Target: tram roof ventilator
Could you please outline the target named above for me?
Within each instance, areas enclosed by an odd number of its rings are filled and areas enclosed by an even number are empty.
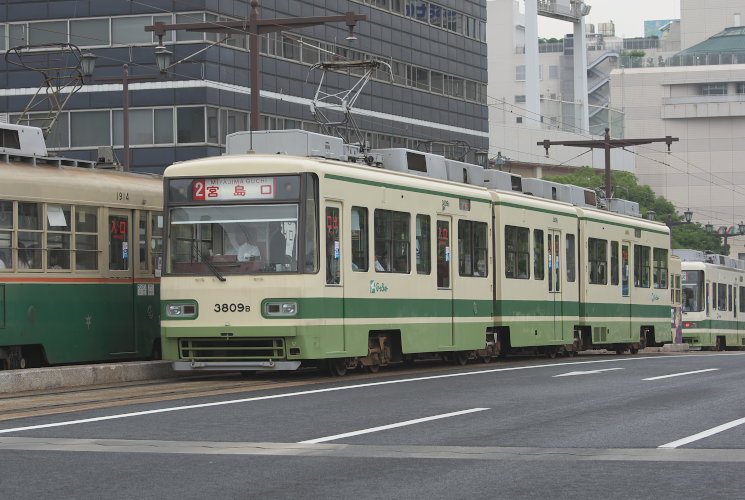
[[[41,128],[37,127],[5,123],[0,123],[0,161],[7,163],[16,162],[34,165],[63,166],[69,166],[87,168],[95,167],[96,162],[62,157],[49,156]]]
[[[745,261],[724,255],[711,253],[690,249],[672,249],[672,255],[679,257],[682,261],[695,262],[702,262],[734,268],[742,270],[745,270]]]
[[[341,138],[298,129],[285,130],[243,131],[230,134],[226,136],[226,155],[246,154],[250,153],[273,155],[278,154],[312,158],[321,158],[360,164],[431,178],[464,183],[499,190],[520,192],[538,197],[565,202],[577,206],[597,208],[598,204],[596,193],[591,189],[534,178],[526,178],[512,173],[490,169],[477,165],[448,159],[441,155],[402,148],[371,149],[363,153],[358,145],[345,144]],[[613,198],[610,202],[610,211],[622,214],[640,217],[639,203]]]

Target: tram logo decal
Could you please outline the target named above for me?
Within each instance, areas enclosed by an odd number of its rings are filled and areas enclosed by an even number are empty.
[[[660,298],[657,294],[653,293],[652,292],[651,297],[652,302],[659,301],[660,299]]]
[[[376,280],[371,280],[370,283],[370,292],[371,294],[378,293],[378,292],[383,293],[388,291],[388,288],[384,283],[375,281]]]

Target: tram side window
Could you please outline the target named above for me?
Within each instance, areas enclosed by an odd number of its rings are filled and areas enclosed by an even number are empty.
[[[139,269],[142,271],[147,271],[149,263],[147,256],[148,247],[147,242],[148,242],[147,235],[147,226],[148,222],[146,213],[140,211],[140,215],[138,223],[138,232],[139,236],[138,240],[139,260]]]
[[[156,277],[160,277],[162,273],[163,261],[163,226],[164,222],[162,213],[153,213],[151,216],[151,252],[152,268]]]
[[[588,238],[588,250],[589,284],[607,284],[607,275],[606,271],[607,267],[607,240],[592,238]]]
[[[723,283],[719,283],[717,289],[717,309],[721,311],[727,311],[727,285]]]
[[[576,277],[576,261],[575,240],[575,236],[572,234],[566,234],[566,258],[567,280],[569,282],[574,282]]]
[[[615,241],[611,241],[611,266],[610,270],[611,278],[611,285],[617,286],[619,283],[619,243]]]
[[[650,287],[650,256],[651,250],[649,246],[634,245],[634,283],[635,287],[648,288]]]
[[[466,276],[487,277],[487,224],[482,222],[477,222],[465,220],[459,220],[458,226],[459,272],[461,276]]]
[[[543,280],[544,278],[545,261],[544,254],[544,231],[536,229],[533,233],[534,238],[534,279],[539,280]]]
[[[530,275],[529,268],[529,262],[530,258],[529,249],[529,239],[530,233],[528,228],[512,226],[505,226],[505,275],[507,278],[520,279],[529,279]]]
[[[711,301],[711,305],[714,310],[718,310],[719,306],[718,288],[718,284],[712,281],[711,286],[711,298],[709,298],[708,293],[708,286],[707,289],[707,302]]]
[[[43,218],[42,211],[43,207],[41,203],[27,202],[18,202],[18,236],[17,267],[20,269],[42,269],[42,250]]]
[[[121,216],[111,215],[109,218],[109,238],[110,253],[109,270],[129,270],[129,264],[128,216]]]
[[[369,249],[368,241],[369,237],[368,220],[368,209],[363,207],[358,207],[354,206],[351,210],[352,232],[351,230],[352,246],[352,271],[368,271]]]
[[[97,207],[83,206],[76,206],[75,211],[75,264],[76,270],[98,270],[98,211]]]
[[[732,311],[732,302],[733,296],[732,289],[732,285],[727,285],[728,291],[728,311]]]
[[[739,312],[742,312],[741,313],[745,312],[745,287],[741,286],[739,288]]]
[[[429,216],[420,214],[416,216],[416,261],[417,273],[427,275],[431,274],[431,225]]]
[[[409,273],[410,259],[409,253],[410,245],[410,214],[402,212],[383,210],[375,210],[374,218],[376,271],[380,272]]]
[[[317,192],[318,180],[315,175],[308,175],[305,190],[305,206],[306,212],[304,245],[305,255],[305,273],[316,273],[318,270],[318,264],[317,251],[318,247],[317,208]]]
[[[340,270],[341,251],[340,242],[340,230],[339,209],[335,207],[326,207],[326,284],[339,284],[341,275]]]
[[[0,271],[13,268],[12,253],[12,239],[14,226],[13,207],[13,201],[8,201],[0,200]]]
[[[47,269],[54,270],[71,270],[71,265],[70,255],[71,253],[71,230],[72,222],[70,217],[71,213],[71,207],[66,205],[47,204],[47,220],[48,224],[47,241]]]
[[[667,289],[668,287],[668,253],[667,249],[653,248],[653,254],[654,272],[653,276],[654,280],[654,288]]]

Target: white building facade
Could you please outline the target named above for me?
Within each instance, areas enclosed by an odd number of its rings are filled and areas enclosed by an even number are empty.
[[[745,28],[739,26],[745,5],[742,1],[722,0],[681,0],[681,40],[684,50],[655,67],[633,68],[619,68],[613,72],[611,80],[611,105],[623,111],[627,133],[639,137],[657,137],[669,135],[680,138],[668,154],[664,145],[641,146],[637,150],[636,173],[641,183],[651,186],[657,194],[669,198],[681,212],[689,208],[696,222],[713,224],[715,228],[737,226],[745,217]],[[743,240],[729,240],[732,255],[744,252]]]

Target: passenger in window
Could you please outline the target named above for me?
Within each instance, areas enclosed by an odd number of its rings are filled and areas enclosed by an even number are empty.
[[[408,261],[406,257],[407,256],[400,256],[396,258],[396,259],[393,271],[395,272],[404,273],[408,273]]]
[[[290,258],[286,253],[286,239],[282,231],[282,224],[279,222],[270,222],[270,228],[271,234],[269,242],[269,265],[277,270],[283,269],[285,264],[290,264]]]
[[[376,256],[376,260],[375,265],[376,271],[383,272],[390,272],[390,269],[388,259],[388,253],[384,251],[377,255]]]
[[[34,265],[32,253],[27,249],[25,244],[19,241],[18,246],[18,269],[24,269],[37,268]]]
[[[236,251],[238,261],[253,261],[261,259],[261,253],[258,246],[255,244],[257,240],[255,227],[243,227],[238,230],[236,238],[239,245]]]
[[[5,269],[10,266],[6,266],[5,261],[5,259],[8,259],[8,254],[4,251],[0,251],[0,269]]]
[[[336,241],[332,232],[327,234],[326,247],[326,253],[327,257],[326,262],[326,280],[327,284],[340,284],[339,261],[336,254]]]
[[[69,269],[69,264],[67,261],[67,253],[63,250],[56,249],[54,250],[50,250],[49,255],[49,263],[48,268],[54,270]]]

